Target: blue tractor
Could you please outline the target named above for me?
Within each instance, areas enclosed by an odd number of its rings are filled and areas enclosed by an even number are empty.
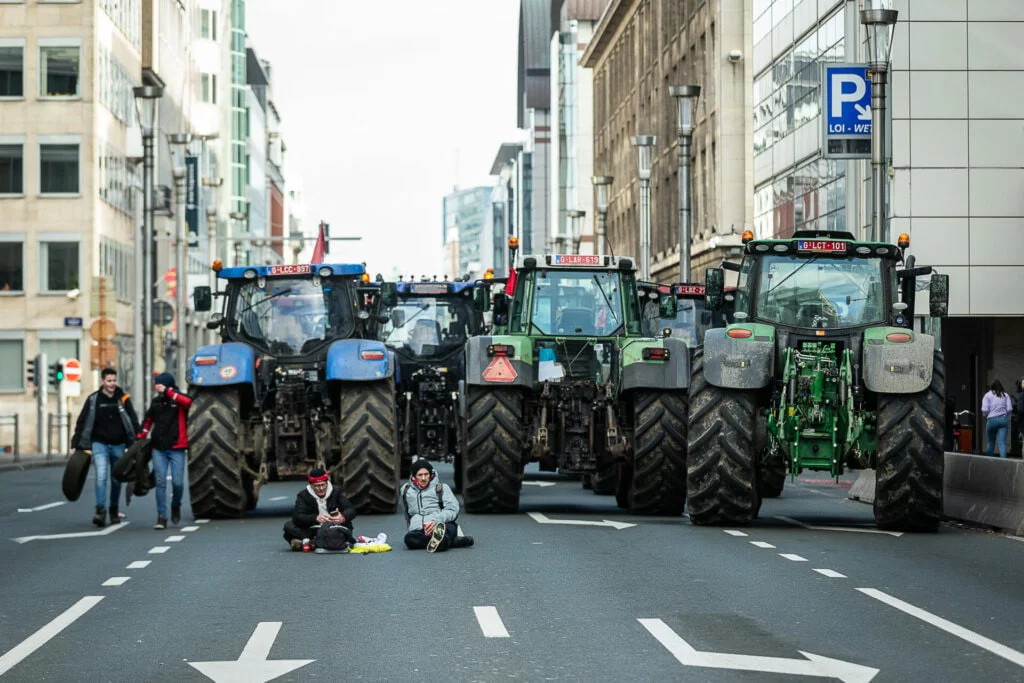
[[[220,330],[222,343],[201,348],[192,356],[188,381],[193,398],[189,429],[189,482],[192,507],[196,517],[238,517],[256,506],[260,487],[267,481],[305,477],[310,467],[323,466],[361,512],[391,513],[396,510],[399,482],[393,355],[378,338],[382,307],[393,307],[397,292],[393,284],[370,285],[362,265],[302,264],[221,268],[216,278],[226,284],[224,291],[214,294],[209,287],[197,287],[194,295],[196,311],[211,311],[213,295],[223,299],[222,311],[213,315],[207,327]]]

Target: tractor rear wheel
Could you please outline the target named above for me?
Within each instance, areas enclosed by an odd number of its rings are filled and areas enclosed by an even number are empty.
[[[942,353],[936,350],[930,387],[919,393],[906,395],[880,395],[878,405],[878,439],[874,512],[877,526],[881,529],[912,531],[937,531],[942,516],[944,460],[943,442],[945,423],[944,403],[945,393],[945,368]]]
[[[245,475],[243,457],[240,452],[239,434],[241,423],[240,397],[237,387],[214,389],[194,389],[188,424],[188,470],[190,501],[194,516],[198,518],[220,518],[239,517],[255,506],[258,494],[250,477]]]
[[[514,512],[518,509],[523,475],[522,448],[524,439],[522,421],[522,398],[517,390],[469,386],[467,390],[467,440],[463,473],[464,479],[463,494],[466,510],[470,512]]]
[[[689,517],[692,523],[698,525],[729,524],[746,524],[756,518],[760,505],[760,496],[758,492],[755,443],[757,401],[755,392],[720,388],[707,383],[703,368],[704,363],[702,350],[695,354],[689,390],[690,405],[687,453],[687,485]]]
[[[331,472],[334,483],[341,486],[346,496],[361,513],[393,513],[397,508],[401,457],[397,445],[395,397],[393,382],[389,379],[377,382],[344,383],[340,393],[341,443],[341,462]]]
[[[685,393],[678,391],[639,391],[634,394],[634,461],[631,470],[631,484],[628,496],[628,509],[633,514],[660,515],[674,516],[682,514],[686,499],[686,462],[688,405]]]
[[[591,488],[594,494],[599,495],[611,495],[615,493],[617,487],[618,477],[618,465],[615,461],[610,464],[600,467],[591,475]]]

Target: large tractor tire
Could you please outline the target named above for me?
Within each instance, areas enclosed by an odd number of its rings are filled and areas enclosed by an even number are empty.
[[[634,514],[674,516],[682,514],[686,499],[686,462],[688,405],[685,393],[681,391],[638,391],[634,396],[634,461],[631,471],[631,483],[626,501],[629,511]]]
[[[696,525],[745,524],[756,518],[760,505],[758,487],[755,443],[757,398],[755,392],[718,388],[705,381],[703,354],[699,350],[694,359],[689,392],[690,405],[687,453],[687,478],[688,510],[691,522]]]
[[[522,421],[522,401],[520,393],[513,389],[500,389],[472,386],[467,388],[467,446],[465,454],[463,497],[467,511],[474,513],[500,513],[517,512],[523,479],[522,447],[524,439]]]
[[[880,395],[878,405],[878,426],[876,480],[874,511],[877,526],[881,529],[911,531],[936,531],[942,517],[944,460],[943,442],[945,423],[944,401],[945,397],[945,368],[942,353],[936,350],[930,386],[921,393],[906,395]]]
[[[193,389],[193,399],[188,424],[188,470],[190,501],[195,518],[224,518],[239,517],[256,505],[257,493],[250,477],[245,476],[243,457],[240,453],[239,436],[241,421],[240,398],[238,388],[229,387],[216,389]]]
[[[611,464],[598,469],[591,475],[591,488],[594,494],[599,495],[611,495],[615,493],[618,481],[618,464],[614,462]]]
[[[788,472],[782,453],[778,452],[773,455],[769,455],[765,453],[768,438],[767,429],[767,417],[762,413],[757,416],[755,439],[755,452],[760,460],[760,471],[758,475],[758,485],[761,498],[775,498],[780,496],[784,488],[785,479]]]
[[[374,513],[391,514],[397,509],[401,460],[397,439],[395,396],[393,382],[389,380],[373,382],[350,382],[343,385],[340,392],[341,442],[341,460],[331,473],[333,482],[342,487],[345,494],[361,514]]]

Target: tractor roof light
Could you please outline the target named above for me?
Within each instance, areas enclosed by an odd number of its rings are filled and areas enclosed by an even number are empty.
[[[754,234],[752,230],[748,229],[742,233],[741,239],[743,244],[746,244],[754,239]]]
[[[246,279],[255,279],[257,276],[257,270],[249,268],[243,272],[243,277]]]
[[[490,280],[494,278],[494,275],[493,268],[488,268],[485,272],[483,276],[484,280]]]
[[[215,259],[211,264],[211,268],[214,272],[218,273],[222,271],[223,267],[223,262],[219,259]]]
[[[512,249],[518,249],[519,245],[519,241],[517,237],[510,237],[508,241],[508,247]]]
[[[322,266],[318,271],[318,275],[321,277],[329,277],[333,274],[333,270],[328,266]]]
[[[366,284],[370,282],[370,276],[369,274],[364,272],[361,276],[361,279],[360,277],[362,283]]]
[[[906,233],[901,233],[898,237],[898,245],[901,249],[905,249],[909,248],[910,244],[910,236]]]

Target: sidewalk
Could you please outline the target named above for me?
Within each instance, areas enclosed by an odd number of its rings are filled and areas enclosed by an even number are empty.
[[[19,457],[19,461],[15,463],[13,454],[0,454],[0,472],[13,471],[43,467],[54,467],[58,466],[63,467],[67,461],[67,454],[55,454],[48,456],[41,453],[22,453]]]

